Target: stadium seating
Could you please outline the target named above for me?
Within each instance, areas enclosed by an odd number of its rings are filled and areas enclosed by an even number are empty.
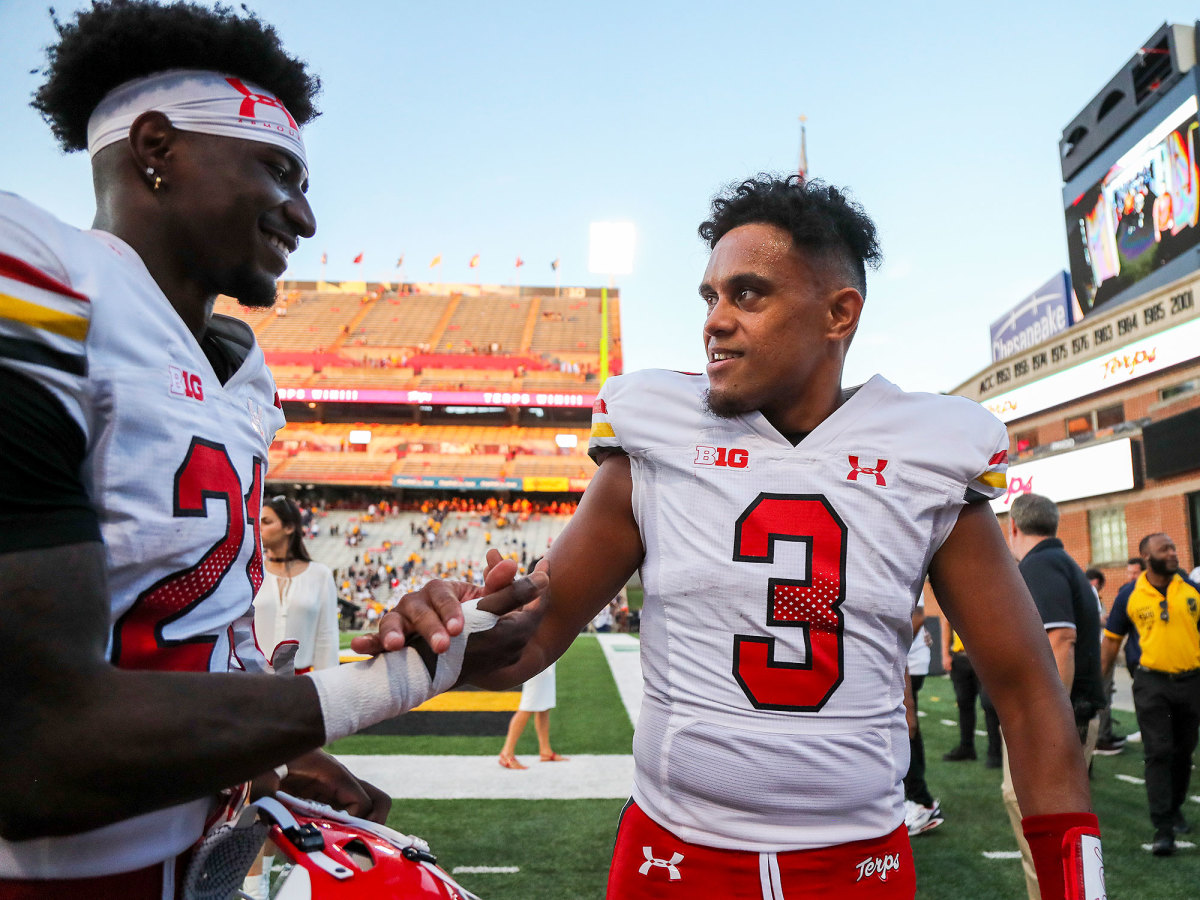
[[[600,299],[573,287],[556,298],[552,289],[479,288],[474,285],[405,285],[400,288],[359,283],[342,287],[320,283],[282,284],[276,309],[244,309],[228,298],[219,298],[217,311],[240,318],[254,328],[280,388],[417,390],[589,394],[599,390]],[[288,424],[277,436],[270,453],[270,477],[273,481],[355,485],[388,484],[395,475],[482,478],[586,478],[595,468],[586,457],[588,428],[541,423],[525,415],[520,426],[413,424],[411,407],[398,407],[391,418],[372,405],[372,423],[297,422]],[[619,372],[619,304],[615,292],[610,304],[610,356]],[[372,431],[366,446],[350,446],[347,438],[353,428]],[[574,434],[577,447],[566,452],[556,446],[555,435]]]
[[[453,538],[430,549],[422,549],[419,540],[412,536],[412,527],[425,525],[427,515],[413,511],[404,511],[376,522],[362,522],[363,510],[334,510],[318,518],[320,534],[306,543],[312,556],[334,569],[344,570],[366,553],[375,561],[389,562],[384,543],[391,543],[390,564],[397,567],[414,552],[422,558],[417,572],[431,572],[436,564],[458,562],[462,570],[467,566],[480,567],[488,549],[495,548],[506,554],[521,552],[523,545],[531,560],[543,554],[570,519],[565,515],[535,514],[523,522],[517,521],[502,529],[493,524],[485,525],[479,513],[449,513],[442,527],[448,531],[465,528],[468,536],[462,539]],[[357,524],[366,536],[354,547],[346,544],[345,537],[350,528]],[[376,591],[377,599],[386,600],[388,591]],[[331,526],[337,524],[339,533],[333,536]],[[491,544],[484,538],[490,532]]]

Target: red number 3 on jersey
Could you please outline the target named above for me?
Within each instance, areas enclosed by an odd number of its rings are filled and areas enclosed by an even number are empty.
[[[808,566],[805,580],[768,579],[767,625],[804,628],[805,662],[791,663],[775,660],[775,637],[734,635],[733,673],[751,703],[759,709],[815,712],[823,707],[843,679],[843,620],[840,609],[844,596],[846,526],[822,495],[783,495],[762,493],[747,508],[736,522],[734,561],[773,564],[776,540],[796,541],[805,545]]]

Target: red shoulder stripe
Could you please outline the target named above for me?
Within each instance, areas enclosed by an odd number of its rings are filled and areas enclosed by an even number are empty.
[[[997,465],[1008,462],[1008,450],[1002,450],[992,456],[989,461],[989,466]]]
[[[85,302],[90,302],[89,298],[20,259],[0,253],[0,275],[35,287],[53,292]]]

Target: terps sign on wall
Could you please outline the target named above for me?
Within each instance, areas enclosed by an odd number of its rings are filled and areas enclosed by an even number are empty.
[[[1134,489],[1135,481],[1132,440],[1125,438],[1011,466],[1007,471],[1008,487],[1005,495],[990,502],[993,509],[997,514],[1008,512],[1013,499],[1025,493],[1037,493],[1059,503],[1075,499]]]

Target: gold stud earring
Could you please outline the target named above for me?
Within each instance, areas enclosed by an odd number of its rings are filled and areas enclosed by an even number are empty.
[[[155,179],[152,185],[152,190],[157,191],[161,188],[162,182],[161,176],[156,174],[153,167],[147,167],[145,171],[146,175]]]

